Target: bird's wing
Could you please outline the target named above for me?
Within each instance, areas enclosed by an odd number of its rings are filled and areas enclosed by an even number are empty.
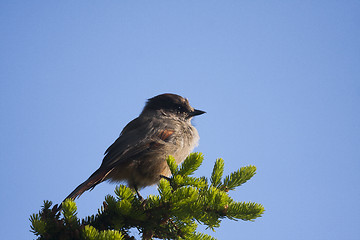
[[[110,170],[115,166],[120,163],[124,163],[135,158],[139,155],[146,151],[163,148],[164,143],[170,140],[173,135],[174,131],[173,129],[166,126],[161,128],[153,119],[152,121],[145,119],[136,118],[132,121],[126,125],[118,139],[106,150],[104,159],[100,168]]]

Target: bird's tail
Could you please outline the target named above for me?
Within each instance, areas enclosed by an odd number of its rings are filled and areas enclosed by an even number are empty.
[[[67,199],[75,200],[76,198],[81,196],[84,192],[90,189],[91,190],[98,184],[105,180],[108,175],[112,170],[112,168],[110,171],[106,170],[101,170],[99,169],[93,173],[86,181],[81,184],[64,199],[64,201]]]

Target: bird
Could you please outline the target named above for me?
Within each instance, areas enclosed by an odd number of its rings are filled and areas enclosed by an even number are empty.
[[[157,184],[162,177],[168,178],[172,175],[165,159],[170,155],[174,157],[177,164],[182,163],[198,144],[199,136],[197,129],[191,123],[192,118],[205,113],[205,111],[194,109],[189,103],[188,99],[182,97],[176,94],[168,93],[158,95],[147,100],[145,106],[139,116],[131,121],[124,127],[119,136],[111,146],[105,151],[103,160],[101,165],[91,176],[72,191],[64,200],[69,199],[74,200],[82,195],[86,190],[91,190],[97,185],[102,182],[107,181],[115,183],[122,182],[127,182],[128,186],[136,192],[138,197],[142,199],[138,190],[148,186]]]

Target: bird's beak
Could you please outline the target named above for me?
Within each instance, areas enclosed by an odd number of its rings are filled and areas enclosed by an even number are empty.
[[[194,111],[190,113],[190,115],[191,117],[199,115],[206,113],[205,111],[194,109]]]

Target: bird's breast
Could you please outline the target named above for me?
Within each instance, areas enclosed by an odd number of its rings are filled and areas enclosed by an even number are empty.
[[[178,164],[184,161],[185,159],[193,150],[198,144],[199,138],[198,132],[197,132],[196,128],[191,125],[187,124],[183,124],[174,138],[172,139],[174,147],[172,156],[173,155],[176,160]]]

